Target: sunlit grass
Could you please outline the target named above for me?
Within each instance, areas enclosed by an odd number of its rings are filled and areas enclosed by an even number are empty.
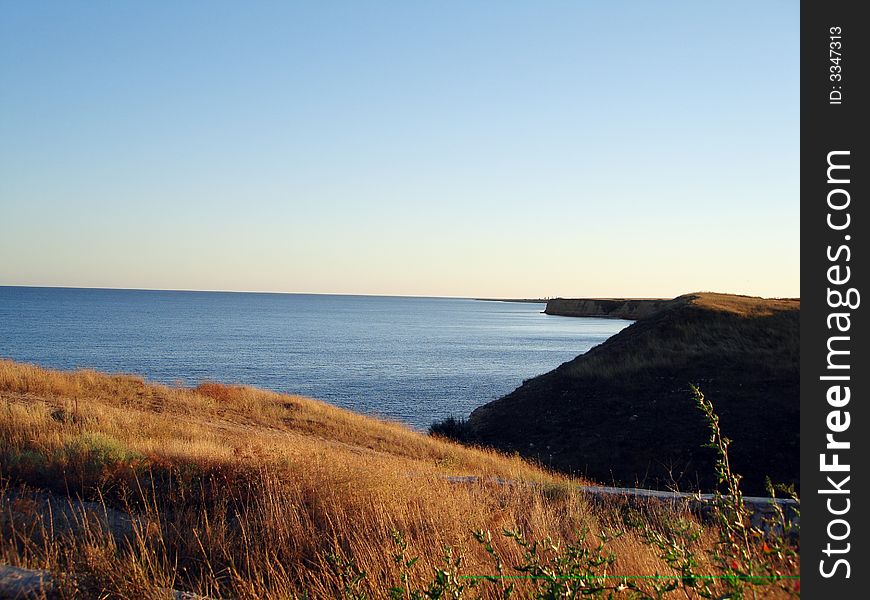
[[[578,540],[579,532],[623,527],[624,507],[614,504],[590,504],[576,488],[578,481],[550,472],[512,456],[462,446],[415,432],[398,424],[365,417],[312,399],[208,382],[193,389],[150,384],[137,377],[104,375],[90,371],[60,372],[0,360],[0,536],[0,562],[50,570],[58,575],[75,573],[77,584],[113,597],[157,597],[169,586],[211,595],[244,598],[330,598],[342,595],[346,582],[336,557],[349,558],[367,576],[359,583],[370,598],[386,597],[386,589],[398,581],[393,532],[403,533],[409,555],[420,557],[410,578],[422,587],[442,561],[445,546],[462,553],[464,573],[486,575],[495,569],[490,557],[471,537],[474,530],[521,529],[540,539],[550,537],[558,543]],[[32,508],[44,505],[47,497],[80,497],[129,514],[133,530],[119,537],[84,516],[75,528],[60,529],[47,511]],[[613,572],[625,574],[653,573],[668,569],[655,552],[630,531],[610,544],[617,557]],[[493,544],[508,565],[523,562],[522,549],[496,534]],[[477,483],[451,484],[446,475],[476,475]],[[697,544],[713,544],[707,533]]]

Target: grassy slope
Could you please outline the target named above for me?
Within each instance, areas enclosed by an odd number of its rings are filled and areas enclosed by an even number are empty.
[[[313,400],[241,387],[205,384],[193,390],[149,384],[136,377],[104,375],[89,371],[65,373],[0,360],[0,490],[0,562],[77,573],[111,596],[148,597],[159,586],[189,589],[216,596],[289,598],[304,590],[314,597],[337,597],[344,584],[332,554],[353,558],[367,576],[361,584],[372,598],[383,597],[387,586],[398,582],[391,531],[403,531],[408,543],[408,556],[421,556],[410,580],[431,580],[434,567],[441,565],[444,544],[464,551],[464,573],[493,573],[493,563],[469,533],[475,529],[495,531],[495,546],[509,564],[520,564],[522,550],[497,534],[504,528],[520,528],[538,539],[573,540],[585,526],[597,531],[621,518],[615,509],[589,506],[564,477],[548,473],[521,460],[417,434],[399,425],[363,417]],[[48,516],[36,514],[21,484],[104,500],[108,505],[134,512],[142,525],[132,549],[125,551],[108,537],[94,534],[49,542]],[[667,572],[667,566],[631,533],[612,543],[619,558],[613,569],[623,573]],[[540,482],[542,486],[456,485],[444,480],[446,474],[471,474]]]
[[[577,543],[584,529],[593,532],[584,547],[594,553],[599,532],[626,530],[603,550],[616,556],[607,574],[673,574],[681,572],[660,557],[660,551],[643,542],[645,526],[664,532],[697,527],[700,538],[689,543],[700,573],[715,573],[719,567],[708,555],[716,546],[716,529],[701,528],[685,509],[587,502],[570,479],[543,470],[520,459],[421,435],[397,424],[366,418],[314,400],[242,387],[208,384],[191,389],[149,384],[136,377],[104,375],[90,371],[66,373],[0,360],[0,563],[50,570],[64,586],[64,597],[166,598],[166,588],[186,589],[213,597],[256,598],[385,598],[391,586],[425,590],[435,579],[436,568],[472,576],[495,573],[494,561],[470,533],[476,530],[493,531],[492,548],[502,557],[507,572],[528,560],[527,551],[498,533],[505,529],[521,530],[530,540],[553,540],[537,548],[542,561],[566,560],[566,544]],[[46,512],[46,493],[96,499],[119,514],[129,530],[109,534],[98,524],[107,512],[99,508],[70,529],[61,525],[59,514]],[[537,485],[451,484],[443,476],[463,474],[498,477]],[[407,544],[404,558],[419,557],[404,579],[396,561],[394,532],[401,532]],[[479,582],[483,586],[462,597],[500,598],[508,582]],[[528,597],[546,580],[513,580],[517,598]],[[785,597],[792,584],[767,589],[758,597]],[[445,547],[451,548],[454,563],[461,556],[461,567],[444,563]],[[653,579],[637,583],[652,595]],[[779,568],[794,573],[796,563],[785,562]]]
[[[690,401],[689,383],[699,384],[719,412],[726,435],[733,439],[732,457],[736,470],[744,475],[747,492],[763,493],[763,478],[768,475],[778,482],[798,482],[799,410],[798,366],[799,352],[799,300],[775,300],[701,292],[676,298],[666,309],[637,322],[604,343],[551,372],[531,380],[507,396],[475,410],[469,424],[478,442],[534,458],[561,470],[582,473],[599,480],[652,486],[678,483],[682,488],[710,487],[714,454],[699,447],[706,441],[706,426]]]
[[[217,467],[266,462],[284,466],[308,466],[319,459],[362,465],[389,463],[393,468],[422,476],[468,474],[521,479],[550,480],[554,477],[517,458],[509,458],[491,451],[467,448],[416,433],[399,424],[369,418],[311,399],[268,392],[247,387],[206,383],[191,389],[155,385],[132,376],[109,376],[90,371],[67,373],[47,370],[0,360],[0,394],[7,407],[7,415],[33,420],[32,426],[25,431],[7,431],[6,443],[13,441],[52,451],[61,447],[81,432],[106,436],[126,452],[140,455],[153,462],[189,461]]]

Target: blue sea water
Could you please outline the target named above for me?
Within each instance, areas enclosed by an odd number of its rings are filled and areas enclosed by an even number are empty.
[[[433,298],[10,287],[0,287],[0,357],[62,369],[89,368],[105,371],[139,374],[153,381],[193,385],[204,380],[246,384],[319,398],[342,407],[403,422],[419,429],[447,416],[466,416],[476,407],[512,391],[527,378],[546,372],[607,339],[631,322],[621,320],[557,317],[542,314],[544,304]]]

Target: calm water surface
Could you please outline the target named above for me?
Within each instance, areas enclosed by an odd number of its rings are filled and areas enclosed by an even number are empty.
[[[474,408],[515,389],[523,380],[550,370],[608,338],[631,322],[621,320],[555,317],[542,314],[543,304],[513,303],[456,299],[237,293],[0,287],[0,356],[60,369],[87,367],[103,371],[133,373],[161,382],[193,385],[204,380],[246,384],[319,398],[349,409],[394,419],[422,429],[433,421],[450,415],[465,416]]]

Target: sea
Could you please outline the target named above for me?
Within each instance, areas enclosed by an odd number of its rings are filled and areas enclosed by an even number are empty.
[[[154,382],[190,386],[206,381],[248,385],[317,398],[350,410],[405,423],[420,431],[448,416],[467,417],[474,408],[507,394],[529,378],[548,371],[595,346],[631,323],[624,320],[551,316],[543,314],[544,304],[445,298],[259,293],[51,288],[0,286],[0,357],[65,370],[85,368],[108,372],[136,374]]]

